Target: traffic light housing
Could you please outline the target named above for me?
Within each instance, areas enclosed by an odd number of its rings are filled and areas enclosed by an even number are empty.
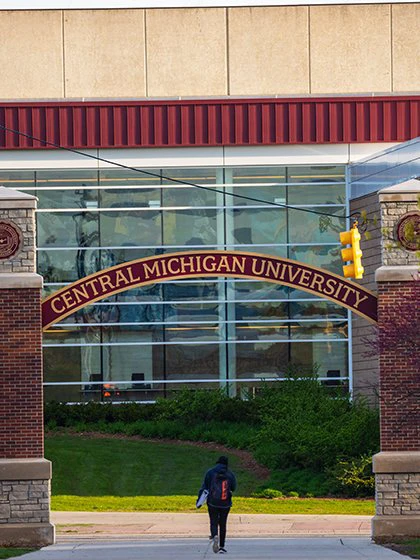
[[[348,262],[351,263],[343,266],[343,271],[344,277],[359,279],[363,278],[364,269],[361,262],[361,258],[363,254],[360,248],[360,242],[361,236],[357,228],[357,224],[356,222],[350,231],[342,232],[340,234],[340,241],[342,245],[350,245],[350,247],[341,250],[341,257],[344,262]]]

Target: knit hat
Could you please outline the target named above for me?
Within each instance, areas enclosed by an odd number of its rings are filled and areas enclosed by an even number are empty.
[[[220,456],[216,463],[218,464],[222,464],[228,466],[228,458],[225,456]]]

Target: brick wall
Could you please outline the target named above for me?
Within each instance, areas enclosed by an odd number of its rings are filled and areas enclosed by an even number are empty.
[[[381,377],[380,382],[381,398],[380,402],[381,416],[381,451],[420,451],[420,369],[419,365],[420,347],[420,337],[418,325],[420,324],[420,280],[414,280],[406,282],[379,282],[378,287],[379,305],[378,309],[380,328],[379,342]]]
[[[24,288],[26,289],[8,289],[0,290],[0,339],[2,343],[0,347],[1,379],[0,404],[0,458],[20,458],[43,457],[43,405],[42,382],[42,359],[41,294],[39,289]]]

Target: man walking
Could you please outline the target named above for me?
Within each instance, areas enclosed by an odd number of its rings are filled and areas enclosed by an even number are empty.
[[[222,455],[217,461],[215,467],[208,470],[205,476],[203,484],[199,492],[199,499],[204,490],[208,491],[207,503],[210,522],[210,536],[214,553],[226,553],[225,544],[227,520],[230,509],[232,505],[232,493],[236,488],[236,479],[234,473],[228,469],[228,458]]]

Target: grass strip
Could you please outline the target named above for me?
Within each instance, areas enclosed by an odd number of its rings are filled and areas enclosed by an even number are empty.
[[[37,549],[31,548],[0,548],[0,558],[1,560],[19,556],[35,551]]]
[[[207,508],[195,509],[196,496],[145,496],[127,497],[105,496],[79,496],[57,495],[52,497],[52,507],[53,511],[132,512],[138,511],[149,512],[169,512],[190,513],[195,512],[206,513]],[[267,514],[303,514],[326,515],[374,515],[374,500],[298,498],[264,499],[235,497],[232,513]]]

